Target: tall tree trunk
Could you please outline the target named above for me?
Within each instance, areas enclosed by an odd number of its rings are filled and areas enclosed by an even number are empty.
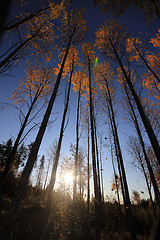
[[[120,178],[121,186],[122,193],[124,205],[126,214],[127,216],[126,208],[127,210],[126,199],[124,186],[122,173],[120,165],[119,157],[118,152],[117,144],[116,140],[114,127],[112,118],[109,106],[108,107],[109,116],[111,128],[114,141],[115,153],[117,160],[119,174]]]
[[[47,125],[52,109],[57,93],[59,86],[63,70],[65,62],[67,57],[71,42],[71,38],[70,41],[68,43],[66,50],[61,66],[59,73],[57,77],[57,80],[55,84],[53,92],[50,99],[49,103],[42,121],[41,125],[34,143],[33,144],[28,160],[24,169],[17,188],[16,194],[11,204],[10,209],[7,214],[6,218],[7,218],[8,223],[10,223],[14,222],[15,217],[20,204],[21,199],[22,199],[25,188],[28,181],[28,179],[33,168],[35,160],[36,160],[39,148],[45,132]]]
[[[124,186],[125,202],[126,214],[127,220],[128,226],[129,224],[130,231],[132,235],[132,240],[137,239],[135,231],[134,231],[132,210],[131,209],[131,205],[129,193],[127,180],[125,170],[122,156],[119,139],[118,134],[117,127],[115,119],[113,107],[112,100],[108,83],[107,79],[105,78],[106,87],[107,91],[107,96],[111,113],[111,117],[113,126],[113,130],[116,146],[116,154],[118,155],[117,159],[120,165],[120,172],[122,175],[122,185]]]
[[[81,202],[82,198],[82,192],[83,194],[82,187],[82,165],[81,161],[80,163],[81,159],[79,159],[79,189],[80,199]]]
[[[78,159],[79,145],[79,116],[80,106],[81,90],[81,82],[80,85],[78,95],[77,109],[77,113],[76,128],[76,150],[75,159],[74,172],[74,176],[73,191],[73,198],[74,202],[76,200],[77,186],[77,174],[78,168],[77,170],[78,166],[77,167],[78,163]]]
[[[116,57],[125,79],[128,85],[134,99],[137,106],[137,108],[141,117],[143,123],[149,138],[154,152],[157,159],[159,166],[160,164],[160,147],[157,139],[151,125],[149,120],[147,116],[146,115],[140,100],[135,90],[131,80],[129,76],[128,76],[126,71],[118,54],[113,44],[111,39],[110,38],[110,42],[113,49]]]
[[[94,131],[95,135],[96,153],[97,167],[97,174],[98,182],[99,196],[100,194],[99,198],[102,199],[101,196],[101,186],[100,177],[100,173],[99,158],[98,143],[97,136],[97,132],[95,118],[93,113],[94,125]],[[101,204],[101,201],[100,202]]]
[[[52,198],[52,194],[54,187],[56,179],[56,175],[59,159],[60,153],[62,142],[64,132],[65,122],[66,117],[68,109],[70,93],[71,86],[71,82],[73,71],[73,69],[70,74],[70,79],[68,89],[67,97],[64,110],[61,126],[60,133],[59,137],[58,144],[55,156],[54,163],[52,169],[51,178],[48,191],[48,196],[46,206],[47,209],[49,210],[51,206]]]
[[[106,77],[105,79],[106,86],[107,92],[108,100],[111,113],[111,118],[113,126],[115,139],[116,143],[116,149],[117,147],[116,152],[117,150],[116,154],[118,155],[118,160],[119,158],[120,165],[122,176],[124,187],[126,202],[127,206],[125,207],[129,208],[131,204],[130,201],[130,199],[129,194],[127,181],[124,167],[121,151],[120,146],[118,134],[117,129],[114,113],[112,101],[111,97],[110,92],[109,86]]]
[[[89,154],[90,150],[90,146],[89,139],[90,139],[89,132],[89,116],[88,119],[88,147],[87,162],[87,181],[88,179],[87,184],[87,212],[89,217],[89,212],[90,198],[90,166],[89,162],[90,158]]]
[[[14,145],[10,154],[7,160],[5,168],[3,172],[3,178],[4,180],[7,175],[9,171],[11,164],[13,160],[13,158],[17,150],[19,143],[19,142],[21,138],[25,128],[28,121],[28,119],[30,115],[35,103],[37,100],[39,95],[36,94],[30,107],[25,118],[20,130],[15,141]]]
[[[15,23],[13,24],[8,25],[10,26],[4,26],[2,30],[2,34],[6,32],[14,29],[19,27],[19,26],[23,24],[29,20],[30,20],[37,16],[41,13],[49,9],[50,9],[50,7],[46,7],[44,8],[39,10],[32,13],[28,16],[25,17],[21,19]]]
[[[124,201],[126,216],[127,220],[127,224],[131,233],[132,237],[132,240],[136,240],[137,239],[136,234],[134,230],[135,230],[133,224],[133,217],[131,207],[131,205],[129,193],[127,181],[126,177],[125,170],[123,162],[123,158],[122,157],[120,145],[118,136],[117,127],[115,122],[114,115],[112,115],[113,124],[114,130],[114,135],[115,141],[116,153],[118,162],[119,170],[120,170],[119,172],[121,176],[120,178],[122,178],[121,182],[122,190],[123,188],[122,192],[124,195]]]
[[[93,174],[94,185],[95,201],[95,226],[96,240],[101,240],[101,232],[100,215],[100,201],[98,185],[97,176],[96,162],[95,149],[94,128],[93,109],[92,96],[92,92],[91,75],[91,71],[90,60],[88,56],[88,64],[89,82],[89,99],[90,115],[91,133],[92,152],[92,156]]]
[[[151,1],[153,4],[158,17],[160,18],[160,12],[156,3],[155,0],[151,0]],[[157,1],[157,3],[158,3],[158,2]]]
[[[157,75],[152,69],[147,62],[139,50],[136,46],[134,46],[136,51],[137,51],[142,60],[150,71],[157,80],[160,84],[160,79]]]
[[[130,97],[126,86],[124,82],[124,86],[128,101],[131,111],[131,116],[135,126],[139,139],[140,144],[142,148],[145,159],[148,169],[150,175],[154,190],[156,198],[157,203],[160,209],[160,194],[156,181],[152,168],[145,149],[145,145],[142,137],[140,129],[136,115],[130,99]]]
[[[26,47],[27,44],[35,37],[36,37],[36,36],[40,30],[40,27],[32,36],[28,38],[23,42],[14,50],[13,51],[13,52],[8,55],[5,59],[0,62],[0,70],[1,68],[0,72],[4,72],[6,70],[4,69],[8,67],[6,66],[10,66],[11,62],[13,59],[19,52],[22,48]]]
[[[48,177],[49,170],[51,161],[51,157],[48,161],[47,172],[46,171],[46,176],[43,189],[46,190],[47,181]]]
[[[141,165],[143,173],[144,173],[145,179],[147,186],[148,191],[150,198],[153,210],[155,215],[156,215],[156,209],[155,204],[152,197],[151,188],[150,188],[147,176],[144,166],[142,161],[141,160]]]
[[[122,220],[122,215],[120,203],[119,190],[117,181],[115,168],[114,163],[113,154],[112,143],[111,145],[111,156],[113,169],[115,180],[117,193],[117,197],[119,206],[119,212],[121,220]]]
[[[101,197],[104,205],[104,192],[103,179],[103,174],[102,173],[103,169],[102,162],[102,139],[100,139],[100,166],[101,170],[100,168],[101,174]]]
[[[10,6],[12,1],[10,0],[1,0],[0,7],[0,44],[1,42],[1,37],[3,33],[3,29],[5,24],[5,22]]]

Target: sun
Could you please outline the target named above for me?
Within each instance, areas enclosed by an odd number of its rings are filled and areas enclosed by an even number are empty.
[[[71,184],[73,181],[74,175],[73,177],[73,172],[71,171],[67,171],[64,176],[64,178],[63,176],[65,184]]]

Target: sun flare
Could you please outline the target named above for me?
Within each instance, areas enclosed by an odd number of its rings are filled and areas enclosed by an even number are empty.
[[[73,181],[74,175],[73,177],[73,172],[71,171],[67,171],[69,172],[66,172],[64,176],[64,180],[65,184],[71,184]]]

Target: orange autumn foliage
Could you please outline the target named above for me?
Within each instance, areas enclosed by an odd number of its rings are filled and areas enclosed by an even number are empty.
[[[75,92],[79,91],[80,88],[82,93],[83,91],[84,90],[86,85],[87,85],[88,81],[88,79],[85,73],[79,70],[77,71],[73,74],[72,82],[73,86],[74,93]]]
[[[81,65],[84,70],[84,71],[87,75],[86,81],[85,90],[83,93],[83,95],[86,101],[90,100],[89,99],[89,86],[88,69],[90,65],[90,71],[92,71],[94,64],[96,56],[93,46],[94,45],[92,45],[88,42],[82,44],[82,51],[84,59],[83,63]],[[92,93],[95,98],[96,92],[96,90],[92,82]],[[95,99],[94,102],[95,103],[96,103]]]
[[[129,54],[129,60],[131,61],[136,60],[134,61],[139,61],[140,59],[140,57],[137,51],[136,50],[135,46],[138,47],[139,50],[142,51],[142,42],[139,37],[135,38],[133,37],[129,37],[128,39],[127,37],[126,44],[126,50]]]
[[[51,68],[47,68],[42,65],[43,64],[38,64],[38,66],[33,66],[28,60],[27,64],[26,73],[26,77],[23,79],[22,80],[19,85],[18,88],[13,91],[13,96],[12,94],[11,99],[15,101],[15,104],[18,104],[26,102],[25,96],[29,99],[32,104],[32,102],[34,97],[37,95],[38,99],[39,98],[43,97],[51,93],[54,82],[53,74],[53,70]]]
[[[116,20],[113,20],[109,21],[105,21],[105,23],[96,31],[96,35],[95,46],[98,47],[101,52],[103,52],[104,55],[112,59],[116,59],[114,50],[117,51],[118,54],[121,54],[121,46],[124,44],[126,36],[126,28],[117,21]]]
[[[143,76],[142,83],[145,89],[146,88],[148,91],[149,89],[149,94],[159,100],[160,100],[160,83],[157,83],[153,75],[148,71],[144,73]]]
[[[152,40],[150,41],[153,45],[155,47],[160,48],[160,29],[158,29],[158,34],[157,32],[156,37],[150,39]]]
[[[88,32],[88,28],[85,18],[84,20],[83,14],[84,10],[82,9],[83,10],[74,9],[76,10],[64,11],[63,17],[62,15],[61,20],[61,26],[58,28],[61,33],[58,37],[58,40],[61,45],[62,46],[66,46],[66,42],[67,44],[72,38],[71,44],[74,44],[78,42],[81,42],[84,37],[87,33]]]
[[[65,77],[72,69],[74,70],[78,64],[79,62],[79,57],[78,55],[79,53],[76,47],[76,46],[73,45],[69,50],[66,61],[65,62],[63,73],[63,77]],[[60,65],[59,63],[57,68],[54,68],[54,74],[57,75],[58,75],[59,71],[61,67],[61,64],[63,60],[64,54],[65,56],[65,51],[62,51],[59,55],[60,60],[61,58],[61,61]]]
[[[106,81],[107,81],[109,89],[111,96],[114,95],[115,90],[114,87],[113,83],[114,81],[114,72],[112,71],[111,70],[109,62],[103,62],[105,63],[100,63],[99,65],[95,67],[93,71],[94,73],[94,81],[96,82],[97,86],[97,91],[100,91],[106,93]]]

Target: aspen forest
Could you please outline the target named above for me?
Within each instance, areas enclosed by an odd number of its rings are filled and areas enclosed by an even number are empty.
[[[0,7],[0,240],[7,240],[156,240],[160,239],[160,102],[160,0],[154,0],[11,0],[0,0]]]

